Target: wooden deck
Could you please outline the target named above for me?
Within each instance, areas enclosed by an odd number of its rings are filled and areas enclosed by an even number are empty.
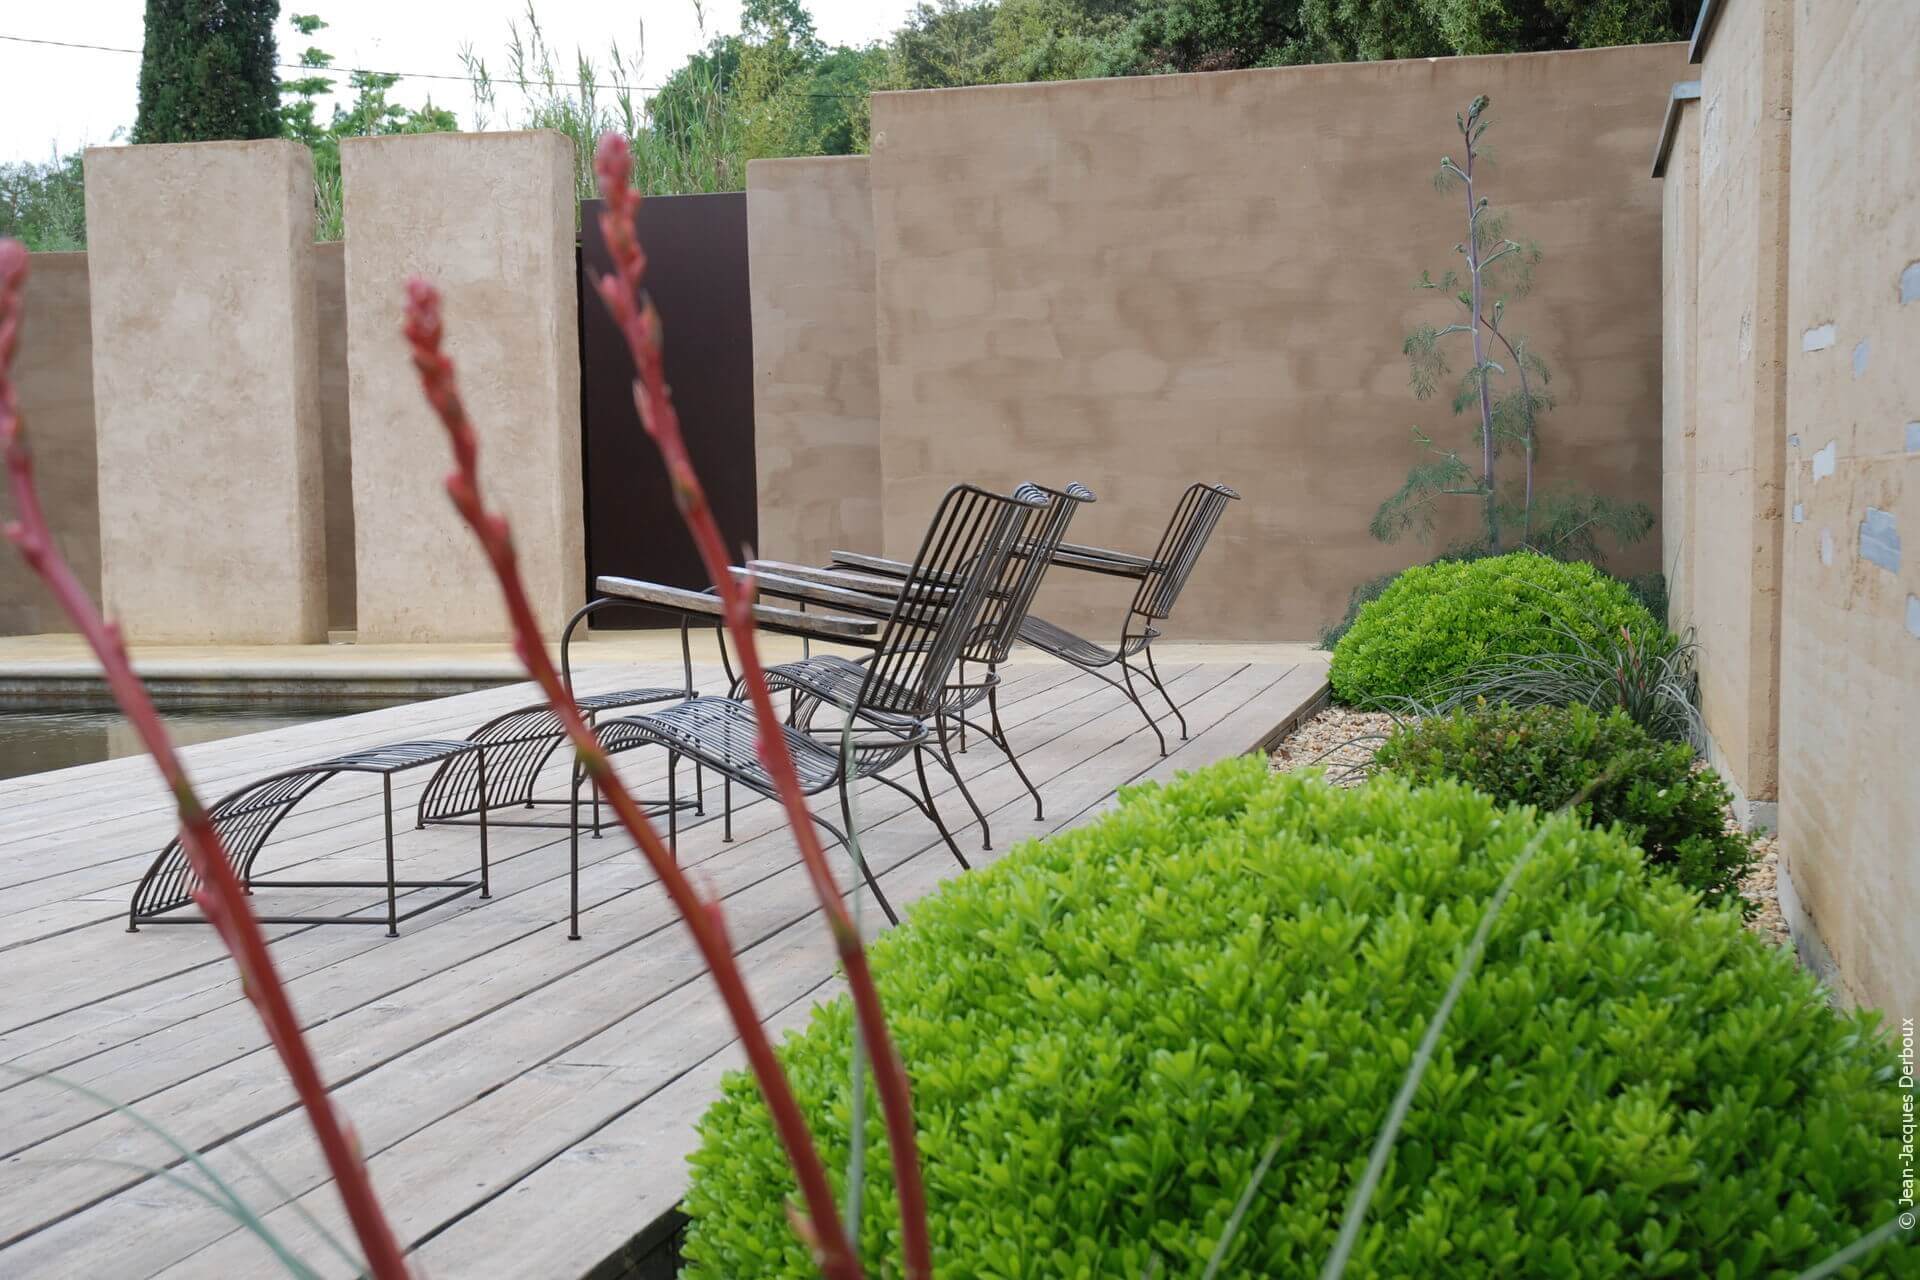
[[[731,1032],[692,946],[628,840],[583,840],[583,941],[568,942],[565,832],[495,828],[490,902],[469,897],[403,925],[396,940],[376,926],[272,926],[274,954],[338,1101],[356,1130],[395,1226],[428,1276],[571,1278],[599,1264],[677,1203],[697,1117],[734,1061]],[[0,1063],[62,1075],[127,1106],[196,1149],[304,1258],[327,1274],[350,1274],[305,1216],[351,1241],[317,1147],[218,942],[204,926],[124,928],[130,889],[170,832],[165,796],[138,757],[0,783]],[[0,1075],[0,1277],[227,1277],[276,1273],[263,1246],[201,1200],[151,1171],[197,1177],[155,1136],[78,1092]],[[958,758],[993,826],[995,848],[1081,822],[1111,802],[1115,788],[1250,750],[1322,692],[1322,664],[1223,660],[1163,665],[1193,731],[1164,761],[1132,707],[1107,686],[1051,661],[1010,665],[1002,716],[1048,806],[1044,823],[1000,756],[983,743]],[[835,988],[831,953],[776,807],[763,801],[736,810],[734,842],[722,843],[716,807],[681,833],[681,860],[724,905],[751,987],[770,1026],[795,1027]],[[458,736],[530,696],[516,685],[205,745],[185,753],[207,800],[254,776],[356,747],[406,738]],[[342,776],[293,813],[259,865],[370,880],[382,873],[378,784]],[[892,791],[869,784],[858,797],[865,851],[901,908],[959,870],[929,825]],[[431,770],[394,779],[402,878],[449,878],[473,867],[478,844],[472,828],[413,829],[411,807]],[[376,911],[377,889],[346,898],[278,889],[274,902],[301,911]],[[590,671],[581,690],[678,682],[678,667]],[[981,836],[957,795],[941,794],[941,808],[971,858]],[[634,752],[622,772],[652,794],[663,775],[659,752]]]

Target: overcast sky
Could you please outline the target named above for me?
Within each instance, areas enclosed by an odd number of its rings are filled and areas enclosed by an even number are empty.
[[[474,125],[474,105],[457,55],[469,43],[496,76],[504,74],[508,22],[524,13],[526,0],[283,0],[278,46],[282,63],[295,63],[309,41],[293,32],[286,15],[313,11],[330,24],[312,42],[334,54],[336,66],[454,77],[404,79],[392,96],[413,107],[428,98],[455,111],[466,128]],[[138,54],[66,48],[0,39],[0,161],[47,158],[55,146],[63,150],[111,142],[117,130],[131,130],[137,107]],[[570,70],[576,45],[600,62],[611,39],[628,51],[644,37],[643,84],[657,84],[715,33],[738,31],[738,0],[706,0],[704,37],[692,0],[536,0],[542,27]],[[0,35],[138,49],[142,41],[145,0],[5,0],[0,5]],[[882,37],[902,22],[912,0],[812,0],[817,29],[826,42],[858,44]],[[502,89],[502,108],[512,109],[512,90]]]

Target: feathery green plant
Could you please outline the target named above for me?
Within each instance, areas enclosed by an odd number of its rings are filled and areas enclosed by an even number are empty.
[[[1484,94],[1455,118],[1463,148],[1460,161],[1443,155],[1433,183],[1443,193],[1459,190],[1464,198],[1465,236],[1454,248],[1463,264],[1436,277],[1424,270],[1415,286],[1451,297],[1465,316],[1443,326],[1422,325],[1403,344],[1415,397],[1425,401],[1439,390],[1451,372],[1445,350],[1449,338],[1467,337],[1473,361],[1453,386],[1452,411],[1473,420],[1472,459],[1460,449],[1443,447],[1417,427],[1412,437],[1424,455],[1377,511],[1369,527],[1375,538],[1390,543],[1411,532],[1423,539],[1434,533],[1437,509],[1444,499],[1463,496],[1479,504],[1481,532],[1478,548],[1496,554],[1505,549],[1504,528],[1519,525],[1518,544],[1561,559],[1599,559],[1603,531],[1625,545],[1645,536],[1654,522],[1647,506],[1569,490],[1549,495],[1536,493],[1535,476],[1540,420],[1555,403],[1546,389],[1552,375],[1544,360],[1508,322],[1508,303],[1527,294],[1542,251],[1509,235],[1509,216],[1494,210],[1480,188],[1480,166],[1490,158],[1483,140],[1491,124]],[[1509,445],[1522,451],[1522,477],[1503,489],[1498,472],[1499,458]]]
[[[1627,625],[1609,629],[1573,628],[1554,620],[1547,625],[1555,640],[1555,651],[1499,656],[1478,664],[1419,698],[1418,714],[1441,714],[1482,701],[1516,706],[1578,706],[1599,711],[1618,709],[1657,740],[1685,742],[1698,749],[1705,746],[1704,726],[1698,709],[1697,644],[1690,633],[1680,637],[1661,629],[1636,631]]]

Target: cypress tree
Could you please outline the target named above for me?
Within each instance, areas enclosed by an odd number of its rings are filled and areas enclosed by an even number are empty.
[[[274,137],[281,133],[274,30],[280,0],[147,0],[137,119],[132,140],[137,143],[183,142]]]

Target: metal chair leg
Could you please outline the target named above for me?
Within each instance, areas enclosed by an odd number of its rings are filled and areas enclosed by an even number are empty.
[[[1165,739],[1154,718],[1133,688],[1132,669],[1123,659],[1120,664],[1125,682],[1124,692],[1143,716],[1158,740],[1160,754],[1163,758],[1168,754]]]
[[[967,726],[962,718],[958,733],[959,751],[963,754],[967,752],[966,730]],[[958,683],[964,687],[966,681],[966,659],[963,654],[958,660]]]
[[[898,924],[898,917],[879,885],[876,878],[863,853],[859,851],[851,835],[854,825],[848,790],[848,781],[843,775],[838,786],[840,808],[846,828],[845,832],[836,831],[831,825],[814,815],[815,822],[835,836],[852,857],[890,924]]]
[[[1157,673],[1149,644],[1142,652],[1146,660],[1149,678],[1179,722],[1181,729],[1181,737],[1183,741],[1188,739],[1188,728],[1183,715]]]
[[[569,940],[577,941],[581,939],[579,924],[579,863],[580,803],[579,791],[584,770],[577,758],[570,771],[570,816],[569,829],[570,851],[570,923]]]
[[[704,790],[703,767],[701,761],[696,757],[694,764],[694,780],[696,791],[694,810],[695,816],[704,816]]]
[[[669,846],[677,865],[677,769],[678,753],[669,751],[668,755],[667,794],[667,806]]]
[[[476,752],[480,806],[478,819],[480,850],[480,899],[490,899],[489,858],[489,837],[487,816],[489,799],[487,786],[485,749],[483,745]]]
[[[927,812],[939,833],[962,868],[971,870],[970,864],[961,851],[932,801],[930,788],[925,774],[924,761],[925,747],[916,745],[913,751],[915,767],[922,792],[928,799]]]
[[[968,788],[948,748],[945,716],[936,719],[936,734],[941,762],[954,781],[958,790],[980,824],[983,838],[982,849],[988,851],[992,849],[990,823]],[[933,804],[931,793],[926,792],[926,801],[929,807]],[[965,731],[965,718],[960,721],[962,735]],[[925,781],[923,776],[922,781],[924,791]]]
[[[997,710],[997,688],[989,688],[988,695],[991,733],[994,741],[1006,757],[1019,779],[1035,800],[1036,807],[1035,822],[1044,821],[1044,807],[1040,793],[1026,774],[1008,741]]]
[[[388,926],[387,937],[397,937],[397,897],[394,837],[392,810],[392,795],[391,774],[382,774],[384,806],[385,850],[387,890]]]
[[[723,842],[732,842],[733,838],[732,826],[731,781],[730,776],[723,775]]]

